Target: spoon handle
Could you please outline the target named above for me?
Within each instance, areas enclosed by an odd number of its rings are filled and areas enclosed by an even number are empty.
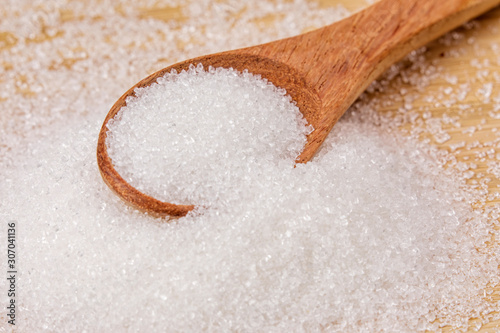
[[[256,55],[264,56],[284,63],[297,70],[315,91],[322,102],[321,111],[310,114],[303,110],[304,115],[315,129],[308,139],[308,143],[297,161],[302,162],[308,161],[324,140],[327,134],[347,109],[367,87],[374,80],[394,63],[411,51],[420,47],[467,21],[500,4],[500,0],[382,0],[344,20],[306,34],[258,46],[247,50]]]

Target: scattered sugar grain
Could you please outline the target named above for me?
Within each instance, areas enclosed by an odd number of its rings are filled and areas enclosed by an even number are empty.
[[[184,2],[172,0],[169,4],[181,7],[188,18],[183,24],[138,18],[139,8],[151,6],[154,1],[139,1],[122,6],[101,1],[71,2],[62,0],[32,4],[31,0],[20,0],[3,7],[5,20],[0,21],[1,31],[14,30],[18,43],[2,53],[10,64],[1,64],[0,72],[10,79],[2,82],[1,102],[7,122],[2,122],[0,160],[0,211],[6,219],[18,220],[23,262],[19,285],[22,292],[20,331],[129,331],[182,330],[313,331],[319,327],[326,331],[423,331],[436,316],[444,323],[467,327],[467,319],[499,308],[487,287],[498,283],[498,246],[487,249],[482,246],[488,232],[499,235],[489,224],[498,219],[498,204],[473,212],[469,203],[484,202],[487,192],[478,181],[478,188],[463,185],[464,173],[452,167],[447,171],[440,166],[452,157],[418,142],[405,142],[394,128],[407,119],[381,116],[373,103],[361,103],[338,126],[315,161],[294,171],[276,168],[270,175],[280,174],[266,184],[258,183],[244,194],[262,188],[260,193],[231,209],[232,219],[220,208],[184,219],[182,223],[164,224],[127,208],[102,184],[95,162],[95,141],[103,115],[120,94],[151,71],[179,60],[298,33],[312,22],[320,26],[342,16],[342,11],[313,8],[308,1],[230,2],[222,10],[211,1],[201,0],[182,8]],[[389,72],[390,77],[371,85],[384,96],[382,105],[393,105],[388,91],[390,84],[410,83],[412,91],[425,92],[425,88],[440,72],[421,49],[407,57],[411,67],[396,65]],[[440,40],[453,47],[445,53],[453,58],[466,54],[467,32],[452,32]],[[266,33],[259,35],[249,21],[282,10]],[[201,26],[206,32],[203,41],[179,47],[176,42],[190,40]],[[411,133],[424,133],[427,124],[416,119]],[[63,21],[61,8],[78,14],[78,19]],[[239,20],[222,19],[219,12],[239,12]],[[408,212],[400,202],[406,195],[416,204]],[[386,219],[392,199],[397,206],[390,225]],[[442,218],[430,215],[451,213],[451,207],[461,223],[456,227],[452,215]],[[78,59],[71,49],[85,48],[88,58]],[[378,189],[378,178],[398,180]],[[475,82],[466,82],[462,96],[466,96]],[[423,96],[443,104],[442,96]],[[476,111],[474,106],[465,106],[462,114]],[[415,249],[420,243],[422,255],[403,249]],[[498,319],[492,311],[483,321]],[[38,40],[45,32],[54,39]],[[482,71],[476,77],[489,82]],[[420,192],[415,190],[423,174]],[[426,203],[427,192],[434,201]],[[402,228],[402,237],[394,230]]]

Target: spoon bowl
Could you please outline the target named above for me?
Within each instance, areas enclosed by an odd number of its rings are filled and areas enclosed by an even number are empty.
[[[181,217],[194,209],[195,205],[178,205],[160,201],[139,191],[124,180],[114,167],[106,148],[107,124],[126,103],[127,97],[134,96],[135,89],[149,86],[168,72],[187,70],[190,65],[202,64],[204,68],[213,67],[233,68],[239,71],[247,70],[268,80],[278,87],[285,89],[314,130],[307,138],[307,142],[296,163],[305,163],[313,157],[334,125],[367,86],[389,67],[409,52],[431,41],[454,28],[500,4],[500,0],[381,0],[368,8],[336,23],[308,33],[256,46],[203,56],[178,63],[151,74],[131,88],[113,105],[105,119],[98,138],[97,153],[98,166],[104,181],[118,196],[133,207],[157,216]]]

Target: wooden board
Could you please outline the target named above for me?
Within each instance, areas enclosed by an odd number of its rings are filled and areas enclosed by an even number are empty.
[[[367,95],[377,101],[380,112],[391,113],[396,117],[401,115],[400,109],[405,107],[405,101],[400,91],[405,90],[404,96],[412,96],[411,111],[414,116],[414,123],[402,122],[401,132],[421,130],[421,138],[449,151],[460,162],[474,162],[477,166],[471,170],[472,174],[469,180],[471,184],[485,184],[488,193],[485,197],[485,205],[499,205],[500,183],[500,154],[500,110],[495,110],[495,105],[500,109],[500,7],[476,20],[475,24],[457,30],[458,39],[453,41],[452,45],[445,45],[439,42],[429,44],[425,56],[436,68],[438,74],[430,76],[430,80],[423,91],[416,91],[415,87],[401,79],[391,81],[384,92]],[[180,26],[187,19],[182,6],[167,6],[158,4],[140,7],[139,15],[146,19],[150,18],[172,22],[177,22]],[[9,59],[4,57],[4,51],[15,45],[19,41],[15,31],[0,31],[0,66],[9,71]],[[334,7],[341,4],[351,11],[356,11],[368,5],[364,0],[308,0],[323,8]],[[261,33],[276,20],[280,18],[281,12],[256,19],[252,23],[257,31]],[[29,42],[36,43],[55,38],[64,38],[64,30],[53,33],[42,33],[33,37]],[[449,104],[443,102],[449,94],[456,95],[461,85],[465,85],[467,91],[463,99]],[[18,77],[19,85],[18,93],[28,98],[34,93],[28,84],[22,84],[23,77]],[[60,10],[62,21],[68,21],[81,19],[77,12]],[[180,59],[160,59],[148,71],[152,72]],[[480,332],[489,332],[500,328],[500,320],[483,325]],[[77,58],[64,59],[60,65],[69,68],[80,59]],[[189,41],[177,42],[180,49],[196,43],[196,37]],[[434,124],[427,124],[426,119],[429,114],[442,120]],[[493,296],[494,300],[500,300],[500,286],[496,286]],[[126,15],[125,9],[117,5],[115,15]],[[236,20],[242,12],[235,12],[231,14]],[[462,126],[455,126],[454,122],[446,119],[455,119]],[[320,27],[313,24],[303,31]],[[488,89],[492,90],[487,102]],[[194,1],[186,1],[186,5]],[[448,92],[450,86],[453,92]]]

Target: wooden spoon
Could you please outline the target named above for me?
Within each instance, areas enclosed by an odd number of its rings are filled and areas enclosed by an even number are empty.
[[[308,137],[304,150],[297,159],[297,163],[305,163],[311,159],[337,121],[368,85],[390,66],[409,52],[423,45],[471,19],[500,4],[500,0],[381,0],[368,8],[334,24],[302,35],[256,46],[199,57],[178,63],[161,70],[147,77],[128,90],[113,106],[105,119],[98,138],[97,155],[99,169],[106,184],[126,202],[143,211],[162,216],[168,215],[178,217],[185,215],[195,207],[191,205],[177,205],[157,200],[137,190],[124,180],[114,168],[106,149],[107,124],[126,103],[126,98],[134,95],[135,88],[148,86],[173,69],[179,71],[188,69],[189,65],[201,63],[206,69],[210,66],[236,69],[242,71],[246,69],[267,79],[277,86],[286,89],[314,130]]]

